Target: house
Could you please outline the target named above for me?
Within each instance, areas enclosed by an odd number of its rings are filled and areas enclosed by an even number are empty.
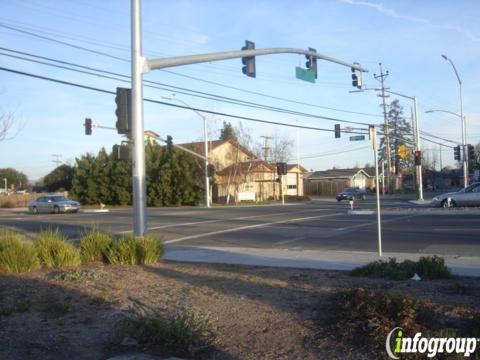
[[[276,172],[276,165],[259,159],[253,153],[233,139],[208,141],[208,153],[209,163],[213,165],[215,169],[214,181],[212,187],[212,198],[214,202],[224,203],[228,201],[237,201],[246,200],[263,201],[272,198],[279,198],[281,191]],[[303,174],[307,171],[301,165],[287,165],[287,174],[284,178],[284,195],[303,195]],[[196,142],[181,145],[203,155],[204,153],[205,142]]]
[[[363,169],[354,168],[352,169],[334,169],[310,173],[304,182],[305,194],[308,195],[334,195],[346,187],[358,187],[363,189],[372,188],[374,187],[374,182],[375,178]]]

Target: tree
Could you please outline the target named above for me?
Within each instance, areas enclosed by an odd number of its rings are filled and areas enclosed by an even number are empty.
[[[396,99],[388,106],[387,121],[389,131],[390,149],[388,149],[392,162],[392,166],[394,166],[396,175],[400,174],[404,169],[411,168],[413,164],[412,156],[408,156],[406,159],[402,159],[397,153],[398,148],[402,145],[406,146],[410,149],[410,153],[413,154],[412,139],[412,131],[410,123],[408,123],[403,115],[403,107],[399,105],[399,100]],[[381,137],[379,152],[379,159],[386,161],[387,157],[385,136]],[[383,124],[381,127],[382,132],[386,131]]]
[[[70,191],[72,187],[72,184],[74,172],[74,168],[68,165],[64,164],[59,166],[46,175],[43,180],[44,184],[49,192],[62,191]]]
[[[1,185],[5,185],[3,183],[3,179],[7,179],[7,186],[10,188],[18,189],[22,189],[26,187],[28,184],[28,179],[26,175],[24,173],[12,168],[2,168],[4,169],[0,169],[0,177]]]
[[[18,133],[20,129],[19,127],[16,132],[12,135],[9,136],[9,134],[13,129],[13,127],[15,123],[14,118],[12,113],[8,112],[0,114],[0,141],[7,140],[9,140],[15,137]]]
[[[235,130],[231,124],[230,122],[225,122],[224,120],[223,124],[223,128],[220,131],[220,135],[219,139],[222,140],[232,139],[237,140],[237,135]]]

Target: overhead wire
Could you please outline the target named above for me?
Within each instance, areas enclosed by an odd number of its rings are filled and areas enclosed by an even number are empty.
[[[275,96],[262,93],[219,83],[214,81],[202,79],[188,75],[179,73],[169,70],[161,69],[161,71],[178,76],[222,87],[231,89],[237,91],[255,95],[264,97],[285,102],[328,110],[353,114],[358,115],[374,117],[381,117],[381,115],[347,110],[313,104]],[[0,27],[6,28],[15,31],[35,37],[57,43],[77,49],[103,56],[124,62],[130,63],[130,60],[113,55],[104,52],[73,44],[46,36],[45,36],[12,26],[0,23]]]

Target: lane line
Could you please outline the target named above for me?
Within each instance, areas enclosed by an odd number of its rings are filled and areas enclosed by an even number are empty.
[[[375,225],[378,223],[375,221],[374,221],[372,222],[371,222],[360,224],[349,226],[350,227],[337,228],[334,230],[341,231],[357,228],[364,227]],[[382,224],[387,223],[393,222],[394,221],[406,219],[411,218],[416,216],[418,215],[407,215],[409,216],[405,216],[381,221]]]
[[[244,216],[235,218],[227,219],[201,220],[203,221],[180,223],[172,224],[156,226],[152,227],[148,227],[148,230],[155,230],[168,228],[189,226],[201,224],[229,221],[243,220],[271,216],[277,216],[281,215],[303,213],[307,212],[322,211],[329,209],[305,209],[307,210],[302,210],[291,212],[292,211],[269,214],[267,214]],[[134,230],[127,230],[123,231],[117,232],[114,234],[121,234],[132,233]]]
[[[233,232],[250,229],[265,227],[277,224],[305,221],[314,219],[330,217],[341,215],[344,213],[332,213],[334,214],[329,214],[298,218],[277,221],[259,224],[250,225],[244,226],[228,229],[193,235],[188,236],[170,240],[164,242],[164,244],[170,244],[203,237],[208,236],[221,234]]]
[[[298,237],[286,240],[273,243],[273,245],[280,245],[289,244],[298,241],[303,240],[307,237],[303,236],[299,236],[301,237]]]

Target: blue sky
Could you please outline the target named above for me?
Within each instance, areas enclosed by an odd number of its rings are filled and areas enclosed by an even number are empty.
[[[375,1],[339,0],[305,1],[165,1],[143,0],[143,47],[146,57],[153,58],[241,49],[246,39],[256,42],[256,48],[283,47],[316,48],[318,52],[349,62],[359,62],[371,72],[363,76],[367,87],[379,87],[372,74],[379,73],[379,61],[390,72],[385,85],[397,92],[418,97],[421,130],[454,141],[461,141],[460,119],[443,113],[425,114],[428,109],[442,109],[458,113],[460,109],[457,79],[450,64],[440,57],[443,52],[453,60],[463,81],[464,109],[467,119],[467,142],[477,144],[480,140],[480,69],[478,65],[480,50],[480,4],[476,1]],[[60,160],[73,164],[76,158],[87,152],[97,153],[101,147],[109,149],[122,138],[114,131],[98,129],[90,136],[84,136],[83,123],[86,116],[102,126],[115,126],[115,96],[0,71],[0,111],[12,113],[21,129],[15,139],[0,142],[0,167],[13,167],[24,172],[33,180],[43,177],[55,167],[53,154],[61,154]],[[256,58],[256,79],[243,76],[239,59],[173,68],[146,74],[144,79],[193,90],[344,120],[378,124],[382,122],[380,100],[374,92],[351,93],[350,69],[324,61],[318,61],[318,81],[314,84],[295,79],[295,66],[305,66],[304,55],[275,55]],[[129,59],[130,35],[130,2],[126,0],[97,1],[93,0],[2,0],[0,4],[0,47],[128,75],[130,71]],[[288,128],[242,121],[256,143],[262,135],[279,134],[295,141],[292,162],[296,162],[297,148],[301,163],[308,169],[321,170],[334,166],[349,167],[374,162],[367,142],[350,142],[347,134],[336,140],[332,133]],[[145,103],[145,127],[164,136],[171,135],[177,143],[200,140],[203,135],[202,119],[193,111]],[[333,129],[335,122],[250,108],[177,93],[176,97],[194,107],[278,122]],[[112,91],[118,86],[129,86],[122,82],[74,72],[0,55],[0,67],[12,69]],[[227,117],[207,114],[211,137],[217,137],[223,121],[238,122]],[[17,29],[111,55],[119,59],[103,56],[23,33]],[[144,88],[145,97],[161,100],[172,95],[172,90]],[[421,147],[439,161],[439,145],[423,141]],[[442,165],[454,165],[453,150],[443,148]],[[406,117],[410,115],[411,101],[400,98]],[[11,51],[0,50],[1,54],[14,55]]]

